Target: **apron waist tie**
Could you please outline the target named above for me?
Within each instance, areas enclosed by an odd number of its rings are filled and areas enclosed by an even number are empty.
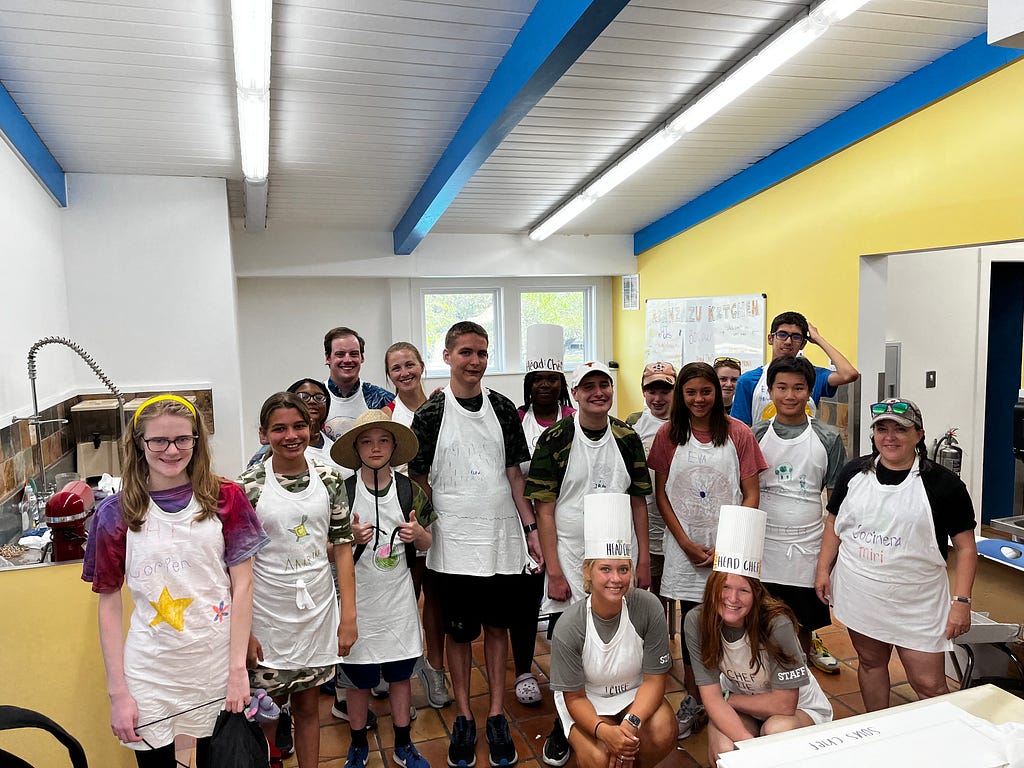
[[[295,584],[296,594],[295,600],[297,608],[304,610],[315,608],[315,603],[307,589],[303,579],[299,579]]]
[[[793,551],[794,549],[798,550],[801,554],[806,555],[810,555],[814,553],[806,549],[801,545],[797,543],[791,543],[787,549],[786,556],[788,560],[793,560]]]

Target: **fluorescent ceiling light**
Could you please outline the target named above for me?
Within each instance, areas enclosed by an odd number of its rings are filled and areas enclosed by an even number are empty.
[[[269,99],[245,94],[238,90],[237,98],[242,172],[246,179],[258,182],[267,179],[269,170]]]
[[[868,0],[824,0],[812,11],[781,31],[766,45],[750,56],[691,104],[623,156],[580,193],[546,219],[528,235],[531,239],[541,241],[568,223],[597,199],[612,190],[671,146],[685,133],[694,130],[818,38],[833,24],[844,19],[865,4]],[[590,200],[584,206],[580,200]]]
[[[580,194],[559,209],[529,234],[530,239],[537,241],[542,241],[555,232],[594,203],[597,198]]]
[[[267,179],[269,168],[269,103],[272,0],[231,0],[232,27],[238,111],[239,135],[243,174],[249,181],[260,182]]]

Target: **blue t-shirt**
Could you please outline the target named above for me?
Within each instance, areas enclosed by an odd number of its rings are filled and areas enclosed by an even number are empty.
[[[740,376],[737,382],[733,403],[730,415],[748,425],[767,417],[760,413],[756,420],[752,419],[751,411],[754,392],[761,378],[765,366],[760,366]],[[837,387],[829,385],[828,378],[832,370],[815,366],[816,377],[811,397],[816,407],[822,397],[831,397],[837,392]]]

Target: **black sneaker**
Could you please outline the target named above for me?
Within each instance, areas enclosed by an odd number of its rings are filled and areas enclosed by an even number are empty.
[[[453,728],[447,760],[448,764],[451,768],[473,768],[476,763],[475,747],[476,739],[475,722],[460,715],[456,718]]]
[[[294,750],[294,743],[292,731],[292,720],[289,706],[287,705],[281,708],[281,713],[277,725],[275,735],[275,745],[284,757],[290,756]]]
[[[335,717],[347,722],[350,720],[347,708],[347,700],[338,701],[337,698],[331,710],[331,714]],[[374,729],[377,724],[377,717],[373,711],[368,709],[367,711],[366,724],[366,729]]]
[[[486,725],[486,735],[489,745],[489,762],[493,768],[514,766],[519,759],[513,743],[508,723],[503,713],[494,716],[488,717]]]
[[[570,755],[570,746],[565,736],[560,719],[556,717],[552,731],[543,744],[542,759],[546,765],[560,768],[568,762]]]

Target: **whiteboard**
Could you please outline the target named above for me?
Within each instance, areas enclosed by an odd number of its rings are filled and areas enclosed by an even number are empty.
[[[663,361],[671,363],[678,369],[685,363],[700,361],[711,363],[718,357],[732,357],[740,360],[744,372],[763,364],[767,329],[765,294],[748,295],[714,296],[666,299],[647,299],[646,304],[646,337],[645,362]]]

